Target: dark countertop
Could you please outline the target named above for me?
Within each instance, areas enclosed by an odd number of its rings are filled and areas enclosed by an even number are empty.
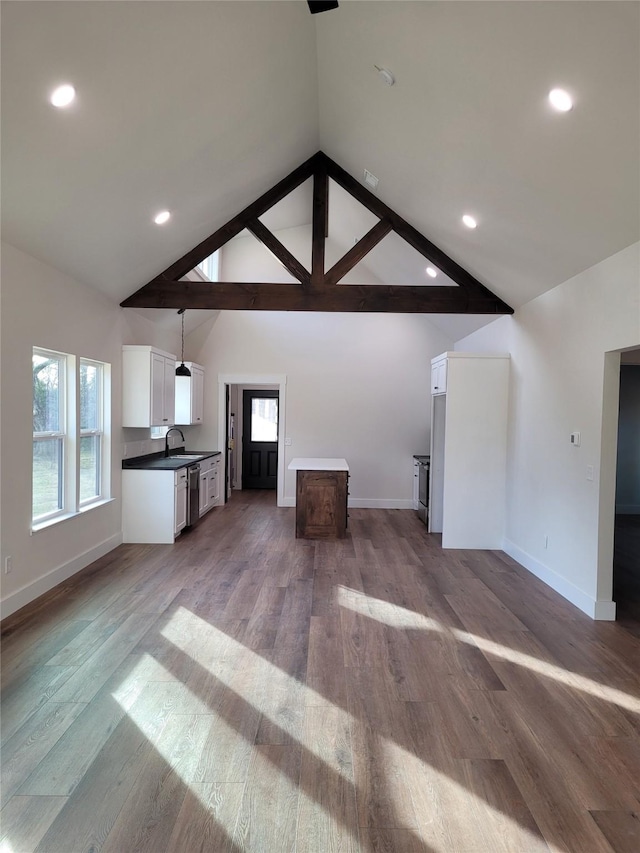
[[[122,466],[123,470],[177,470],[197,463],[203,459],[213,456],[220,455],[221,451],[201,451],[197,450],[191,451],[180,448],[172,451],[170,457],[165,457],[163,451],[153,454],[122,460]],[[198,455],[197,458],[186,458]],[[182,456],[186,457],[183,459],[179,458]]]
[[[430,461],[430,455],[415,455],[412,457],[420,463],[429,463]]]

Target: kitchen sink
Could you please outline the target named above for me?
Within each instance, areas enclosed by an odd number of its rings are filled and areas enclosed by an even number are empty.
[[[189,454],[178,454],[176,455],[171,455],[167,458],[181,460],[197,460],[203,458],[203,454],[197,454],[193,455]]]

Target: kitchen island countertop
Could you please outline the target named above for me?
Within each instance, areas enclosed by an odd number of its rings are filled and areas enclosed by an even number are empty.
[[[349,471],[349,467],[345,458],[293,458],[288,465],[288,470],[329,471]]]

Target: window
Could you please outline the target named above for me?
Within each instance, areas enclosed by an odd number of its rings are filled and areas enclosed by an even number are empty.
[[[196,267],[209,281],[216,282],[219,280],[219,252],[217,251],[209,256]]]
[[[110,426],[107,416],[110,393],[110,365],[62,353],[34,348],[32,360],[33,382],[33,457],[32,480],[32,526],[37,527],[46,525],[60,518],[65,518],[108,498],[109,473],[108,432]]]
[[[160,439],[164,440],[167,432],[173,426],[155,426],[150,428],[150,439]]]
[[[33,370],[33,520],[44,520],[62,512],[64,508],[64,479],[66,432],[65,425],[65,397],[66,355],[34,349],[32,366]]]
[[[101,466],[103,437],[103,366],[99,363],[81,359],[80,366],[79,402],[80,406],[80,457],[79,502],[81,506],[100,497],[102,489],[102,470]]]

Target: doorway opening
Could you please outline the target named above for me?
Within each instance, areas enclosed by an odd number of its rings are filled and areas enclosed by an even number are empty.
[[[248,489],[275,489],[277,506],[285,506],[284,492],[285,482],[284,462],[285,458],[284,447],[286,404],[286,375],[242,374],[219,375],[218,414],[218,434],[224,441],[225,452],[223,456],[224,471],[222,475],[226,485],[225,494],[226,500],[232,498],[233,490]],[[244,459],[243,448],[246,438],[250,447],[254,438],[257,445],[264,443],[264,447],[255,446],[248,459]],[[264,477],[262,486],[257,479],[251,480],[253,473]],[[249,415],[246,419],[245,393],[247,393]],[[254,408],[255,417],[251,417],[252,399],[256,401]],[[246,467],[250,476],[245,483]]]
[[[619,396],[614,538],[613,559],[613,598],[616,603],[617,619],[640,635],[640,349],[621,354]]]

